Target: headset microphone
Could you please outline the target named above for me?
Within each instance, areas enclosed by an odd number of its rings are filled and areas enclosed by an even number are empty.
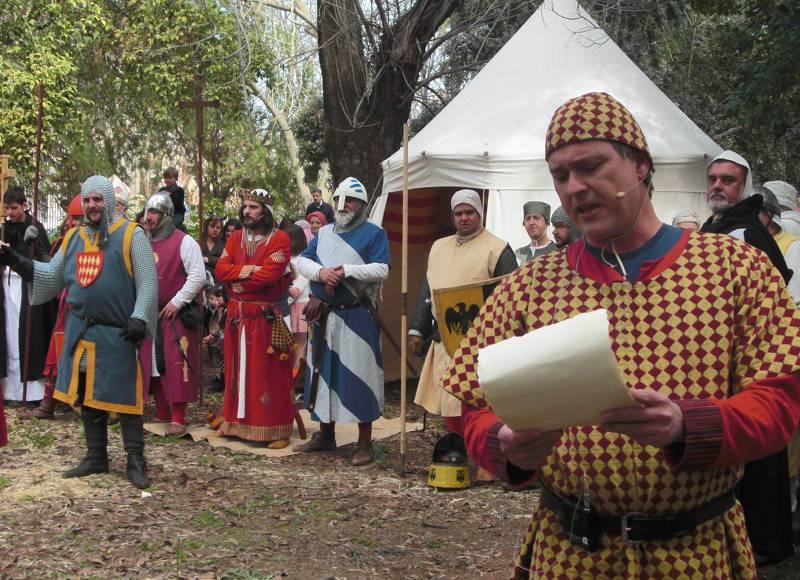
[[[618,191],[615,195],[616,199],[623,199],[627,194],[629,192],[638,186],[646,180],[650,173],[648,173],[645,177],[640,180],[630,188],[624,191]]]

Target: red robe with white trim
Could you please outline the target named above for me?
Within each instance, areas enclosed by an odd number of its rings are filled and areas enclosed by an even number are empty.
[[[254,245],[243,242],[244,229],[234,232],[226,244],[225,251],[216,266],[215,277],[226,285],[229,297],[224,338],[226,381],[223,408],[224,421],[220,429],[221,434],[256,441],[270,441],[291,438],[294,418],[293,385],[291,374],[291,344],[287,345],[283,338],[291,335],[276,304],[286,294],[290,281],[287,268],[291,255],[289,237],[285,232],[275,229],[272,233]],[[245,279],[239,279],[242,268],[252,264],[261,268]]]

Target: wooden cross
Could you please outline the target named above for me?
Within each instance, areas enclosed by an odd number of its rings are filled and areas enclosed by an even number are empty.
[[[9,166],[10,155],[0,155],[0,199],[4,195],[8,188],[8,181],[12,178],[16,177],[16,171]]]
[[[197,162],[198,202],[198,225],[200,234],[202,237],[203,229],[203,154],[204,132],[204,112],[206,108],[219,108],[220,104],[220,100],[203,100],[203,78],[202,73],[198,73],[195,77],[195,96],[194,100],[180,102],[181,108],[194,108],[196,115]]]

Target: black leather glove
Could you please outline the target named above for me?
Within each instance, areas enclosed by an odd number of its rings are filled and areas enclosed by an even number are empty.
[[[139,343],[143,341],[146,336],[146,324],[144,321],[134,318],[128,320],[126,328],[120,331],[119,336],[123,337],[123,339],[138,345]]]
[[[33,275],[34,269],[32,260],[25,256],[17,252],[10,246],[5,246],[0,251],[0,264],[9,267],[17,273],[25,281],[30,283],[33,279]]]

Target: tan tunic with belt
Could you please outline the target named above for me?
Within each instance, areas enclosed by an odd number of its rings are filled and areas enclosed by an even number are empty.
[[[485,229],[474,238],[459,245],[457,236],[453,235],[436,241],[430,251],[426,276],[431,290],[431,306],[435,320],[438,315],[432,295],[436,289],[449,288],[483,281],[493,277],[498,259],[508,244]],[[441,386],[441,378],[451,360],[442,343],[434,341],[428,352],[422,369],[414,402],[430,413],[446,417],[461,416],[461,401],[443,390]]]

